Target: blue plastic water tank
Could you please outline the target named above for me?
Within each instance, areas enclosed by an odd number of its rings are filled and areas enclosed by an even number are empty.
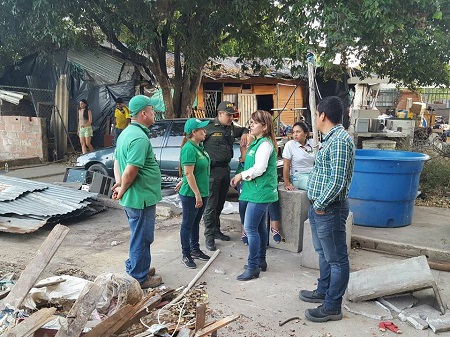
[[[428,155],[413,152],[382,150],[374,150],[358,149],[356,152],[354,173],[349,193],[349,204],[354,216],[354,224],[373,227],[401,227],[411,224],[415,199],[417,195],[419,180],[425,161],[429,159]]]

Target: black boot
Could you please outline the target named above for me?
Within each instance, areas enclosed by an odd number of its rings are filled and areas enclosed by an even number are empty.
[[[260,269],[258,268],[254,268],[256,269],[245,269],[244,273],[240,274],[242,275],[237,276],[237,280],[244,281],[250,280],[254,278],[258,278],[260,273]]]
[[[259,266],[260,270],[264,272],[267,270],[267,262],[265,261],[261,262],[260,261]],[[247,269],[248,267],[248,265],[244,265],[244,269]]]

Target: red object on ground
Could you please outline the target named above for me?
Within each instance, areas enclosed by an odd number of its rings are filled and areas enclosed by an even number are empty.
[[[395,332],[393,333],[401,334],[402,332],[393,322],[385,321],[379,323],[379,330],[385,332],[383,331],[389,330]]]

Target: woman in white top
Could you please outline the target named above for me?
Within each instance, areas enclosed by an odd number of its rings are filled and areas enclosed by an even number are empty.
[[[306,190],[308,178],[314,164],[315,156],[313,150],[313,143],[312,139],[308,139],[309,133],[309,129],[306,123],[302,122],[296,122],[293,126],[293,139],[286,143],[282,154],[283,160],[283,173],[284,185],[286,190],[292,190],[299,189]]]

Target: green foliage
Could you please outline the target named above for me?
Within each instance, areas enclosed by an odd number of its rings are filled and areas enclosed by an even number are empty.
[[[288,24],[284,25],[283,37],[295,42],[298,36],[319,56],[324,64],[332,62],[338,52],[342,57],[342,67],[345,71],[345,65],[350,56],[355,56],[360,62],[363,75],[368,76],[372,73],[388,77],[395,82],[402,82],[410,87],[436,85],[450,85],[450,73],[449,69],[450,49],[449,29],[450,25],[450,7],[447,0],[406,0],[402,1],[390,0],[327,0],[317,1],[309,0],[301,1],[281,0],[280,3],[284,6],[283,19]],[[297,54],[295,47],[287,50],[290,56],[295,58]]]
[[[445,195],[446,191],[450,190],[450,158],[439,156],[434,157],[425,163],[423,170],[420,177],[420,184],[419,188],[421,191],[435,195]]]

